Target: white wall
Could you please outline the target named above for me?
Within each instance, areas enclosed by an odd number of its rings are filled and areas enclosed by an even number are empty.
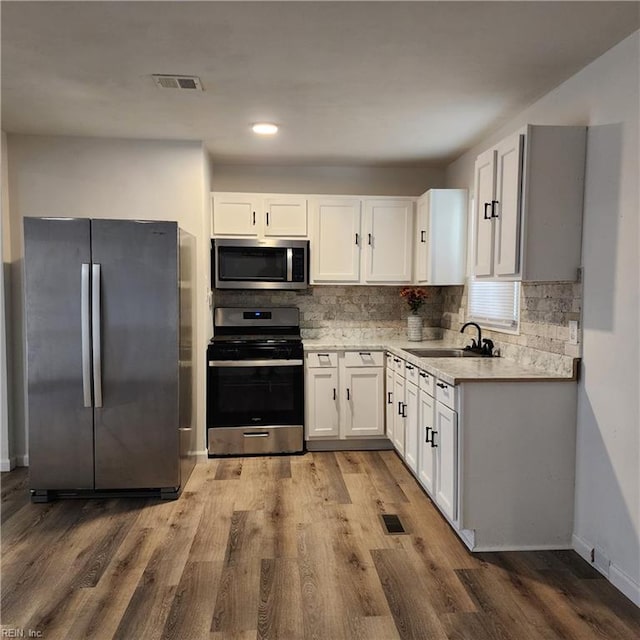
[[[10,431],[10,417],[8,387],[8,356],[10,349],[7,339],[9,330],[6,315],[10,306],[4,303],[10,294],[10,284],[8,280],[10,256],[10,231],[8,185],[8,171],[6,134],[2,132],[1,164],[0,168],[2,188],[0,208],[0,264],[2,268],[0,275],[0,471],[9,471],[15,464],[12,448],[12,435]]]
[[[421,167],[297,166],[251,165],[213,165],[211,181],[212,190],[221,191],[356,195],[379,195],[418,196],[428,189],[444,186],[444,169]]]
[[[524,124],[589,125],[587,156],[583,237],[583,367],[578,396],[577,465],[574,540],[575,549],[588,558],[593,547],[606,558],[601,567],[614,584],[640,605],[640,441],[639,260],[639,88],[640,33],[636,32],[544,97],[447,168],[447,186],[473,188],[473,164],[477,154]]]
[[[23,247],[22,220],[24,216],[46,216],[175,220],[196,238],[197,279],[196,284],[196,344],[198,379],[196,392],[198,412],[197,421],[199,447],[204,451],[205,371],[205,350],[211,331],[210,315],[206,301],[206,290],[208,286],[210,221],[208,191],[209,170],[206,156],[200,142],[184,142],[8,135],[9,187],[11,202],[12,294],[11,301],[13,358],[10,378],[14,403],[15,447],[19,465],[27,463],[28,442],[25,427],[23,296],[22,277]]]

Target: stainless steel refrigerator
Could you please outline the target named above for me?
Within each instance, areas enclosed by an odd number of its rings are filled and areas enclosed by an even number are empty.
[[[168,498],[176,497],[194,466],[196,445],[192,406],[193,351],[191,321],[193,316],[191,280],[194,274],[194,239],[172,222],[62,218],[25,218],[25,291],[28,403],[29,472],[32,500],[38,502],[69,495],[155,494]]]

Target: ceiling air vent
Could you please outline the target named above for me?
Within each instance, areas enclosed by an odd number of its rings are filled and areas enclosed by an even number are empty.
[[[201,82],[199,78],[195,76],[174,75],[162,74],[155,74],[152,76],[155,83],[159,88],[164,89],[192,90],[201,91],[203,90]]]

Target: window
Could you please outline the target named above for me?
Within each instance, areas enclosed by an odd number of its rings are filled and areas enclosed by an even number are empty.
[[[470,277],[468,291],[468,318],[492,329],[512,333],[517,332],[519,327],[520,295],[520,282],[512,282],[480,281]]]

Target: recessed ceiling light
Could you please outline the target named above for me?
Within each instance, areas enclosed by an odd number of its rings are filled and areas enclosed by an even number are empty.
[[[255,133],[263,135],[272,135],[278,132],[278,126],[274,124],[270,123],[255,123],[252,127],[252,129]]]

